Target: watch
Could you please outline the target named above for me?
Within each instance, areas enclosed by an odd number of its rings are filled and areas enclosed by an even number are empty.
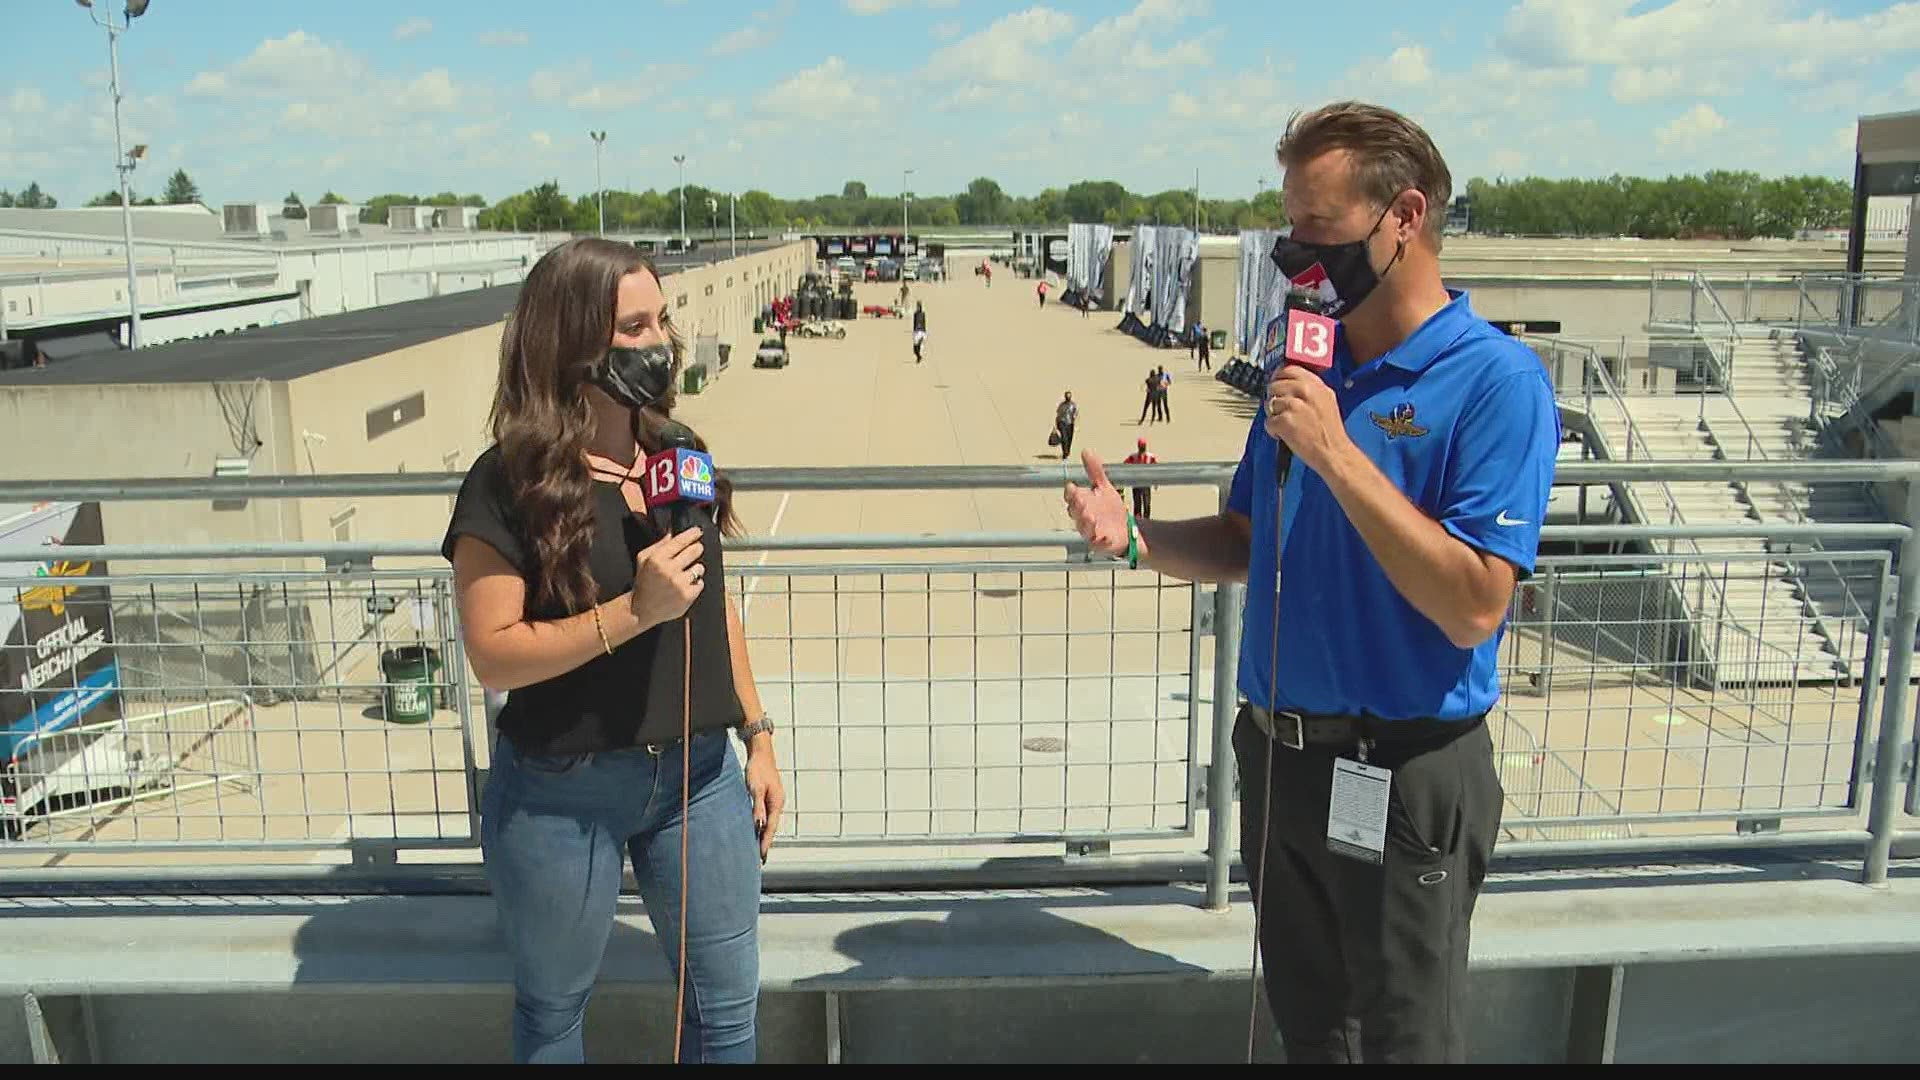
[[[759,734],[772,732],[775,726],[769,714],[763,713],[758,719],[741,724],[738,729],[742,740],[749,740]]]

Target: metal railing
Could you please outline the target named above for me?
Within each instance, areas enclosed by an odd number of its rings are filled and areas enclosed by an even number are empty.
[[[1741,339],[1739,324],[1722,300],[1712,283],[1700,270],[1662,268],[1653,270],[1650,280],[1649,324],[1681,324],[1705,336],[1710,330],[1735,343]],[[1685,295],[1677,298],[1674,294],[1683,290]]]
[[[1868,608],[1857,595],[1851,575],[1836,573],[1831,576],[1841,590],[1842,610],[1839,619],[1819,621],[1820,606],[1813,594],[1813,576],[1807,561],[1793,560],[1788,563],[1789,573],[1798,579],[1817,620],[1816,627],[1833,645],[1840,660],[1850,661],[1854,653],[1854,636]],[[1706,399],[1703,394],[1701,401],[1701,424],[1713,438],[1722,455],[1730,460],[1769,462],[1774,460],[1755,431],[1751,422],[1732,395],[1716,397],[1715,411],[1729,413],[1736,422],[1744,442],[1742,455],[1737,458],[1730,454],[1706,409]],[[1809,524],[1813,522],[1802,507],[1800,497],[1790,484],[1778,480],[1769,482],[1778,502],[1795,524]],[[1752,481],[1737,479],[1731,483],[1758,518],[1760,503],[1754,499]],[[1787,544],[1780,553],[1791,555],[1801,546],[1821,555],[1829,553],[1818,537],[1805,541]],[[1871,654],[1870,642],[1865,649]]]
[[[1582,387],[1585,411],[1591,431],[1609,460],[1652,461],[1655,457],[1634,419],[1633,412],[1613,379],[1604,358],[1594,348],[1549,338],[1529,339],[1536,350],[1543,345],[1553,353],[1568,350],[1582,357]],[[1677,600],[1689,609],[1713,620],[1715,641],[1704,649],[1708,666],[1719,653],[1719,636],[1727,621],[1721,617],[1727,609],[1724,585],[1711,575],[1694,575],[1669,581]],[[1651,489],[1664,503],[1665,522],[1672,527],[1685,524],[1679,501],[1668,482],[1659,480],[1649,485],[1615,484],[1616,495],[1640,522],[1658,522],[1660,507],[1648,508],[1642,489]],[[1595,409],[1595,390],[1611,418],[1616,420],[1625,445],[1620,448],[1613,447]],[[1704,555],[1696,539],[1684,536],[1654,545],[1670,553],[1683,548],[1692,555]],[[1623,458],[1615,456],[1617,448],[1625,451]]]
[[[1178,584],[1077,552],[1058,558],[812,562],[731,567],[728,583],[752,599],[747,636],[764,697],[788,714],[783,752],[792,798],[783,843],[853,849],[906,845],[960,848],[1003,843],[1193,842],[1204,811],[1209,898],[1223,897],[1232,855],[1231,729],[1242,587]],[[1504,826],[1518,851],[1609,844],[1626,851],[1739,843],[1702,826],[1867,817],[1868,879],[1883,878],[1899,803],[1894,783],[1912,714],[1910,643],[1920,622],[1920,557],[1909,524],[1687,523],[1548,527],[1542,543],[1673,544],[1645,555],[1550,555],[1516,591],[1500,664],[1508,694],[1490,719],[1509,799]],[[124,772],[103,752],[73,768],[75,802],[48,813],[13,804],[19,837],[0,848],[1,876],[100,853],[170,859],[183,852],[341,851],[374,868],[421,849],[473,866],[476,797],[488,741],[451,605],[449,571],[351,569],[194,572],[68,580],[70,609],[106,616],[122,710],[147,724],[141,759],[168,777],[130,798],[109,782]],[[1871,648],[1863,679],[1844,680],[1790,655],[1742,654],[1743,670],[1705,684],[1689,677],[1693,617],[1672,590],[1739,579],[1769,555],[1701,551],[1703,537],[1828,543],[1806,558],[1879,582],[1898,610],[1870,601],[1855,619],[1870,642],[1909,642],[1888,655]],[[1914,484],[1920,462],[1600,462],[1563,465],[1559,483],[1658,485],[1673,481],[1871,480]],[[300,478],[329,494],[457,485],[458,477]],[[968,482],[1011,487],[1052,486],[1058,472],[1009,469]],[[1807,637],[1815,628],[1803,611],[1761,612],[1762,629]],[[37,688],[80,689],[80,667],[57,658]],[[9,777],[12,792],[44,783],[62,763],[36,752],[32,775]],[[19,604],[45,577],[0,580],[0,604]],[[169,481],[168,498],[258,482]],[[860,472],[805,477],[815,490],[860,488]],[[433,650],[444,665],[402,672],[395,652]],[[813,535],[788,543],[825,551],[871,539]],[[229,544],[221,558],[282,557],[271,545]],[[1187,479],[1218,488],[1229,467],[1184,466]],[[955,547],[950,536],[897,539],[904,552]],[[69,499],[89,486],[54,481],[34,492]],[[244,751],[191,749],[244,731]],[[1887,540],[1903,544],[1896,582]]]
[[[1796,307],[1793,323],[1797,330],[1822,330],[1920,344],[1920,278],[1884,273],[1815,272],[1795,275]]]

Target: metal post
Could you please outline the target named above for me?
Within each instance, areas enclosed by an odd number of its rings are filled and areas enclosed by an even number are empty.
[[[1863,881],[1870,886],[1886,885],[1898,803],[1900,762],[1906,740],[1907,722],[1913,713],[1910,681],[1916,632],[1920,627],[1920,529],[1901,541],[1897,574],[1896,609],[1893,629],[1885,637],[1889,650],[1884,699],[1873,771],[1868,827],[1870,838]],[[1908,477],[1903,520],[1911,527],[1920,522],[1920,481]]]
[[[1225,581],[1215,589],[1214,610],[1215,635],[1212,750],[1208,771],[1208,828],[1206,893],[1205,908],[1211,911],[1226,911],[1233,853],[1231,845],[1234,795],[1234,771],[1232,737],[1237,707],[1237,665],[1240,648],[1242,609],[1246,585]]]
[[[673,155],[679,171],[679,201],[680,229],[682,244],[682,251],[684,255],[687,240],[685,214],[684,166],[686,155]]]
[[[730,245],[730,258],[737,257],[737,232],[736,215],[737,199],[735,194],[730,192],[729,199]]]
[[[602,168],[602,153],[607,133],[603,130],[589,133],[595,144],[596,166],[596,187],[598,203],[598,236],[605,237],[604,193],[605,192]]]
[[[129,180],[133,165],[124,150],[120,106],[122,98],[118,76],[117,39],[121,29],[115,26],[109,13],[105,22],[110,44],[110,92],[113,104],[116,147],[116,168],[119,174],[128,289],[127,296],[129,310],[128,349],[137,349],[140,344],[140,317],[137,293],[137,281]]]

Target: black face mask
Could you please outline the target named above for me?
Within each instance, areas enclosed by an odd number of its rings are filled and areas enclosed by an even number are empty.
[[[1270,257],[1292,287],[1319,295],[1325,315],[1338,319],[1355,310],[1376,287],[1404,252],[1404,242],[1398,243],[1393,257],[1385,268],[1377,272],[1371,266],[1368,243],[1383,221],[1390,208],[1384,209],[1364,239],[1342,243],[1318,244],[1293,240],[1289,235],[1277,239]]]
[[[655,403],[667,393],[671,385],[674,361],[673,351],[669,345],[652,345],[640,348],[612,347],[591,373],[591,381],[617,402],[634,409],[639,409]]]

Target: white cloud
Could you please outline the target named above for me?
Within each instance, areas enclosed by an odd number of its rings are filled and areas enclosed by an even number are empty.
[[[661,102],[664,91],[690,77],[694,69],[684,64],[650,64],[633,75],[614,80],[596,78],[591,60],[581,59],[561,67],[538,70],[529,78],[529,91],[536,101],[548,104],[565,103],[569,108],[592,110],[639,107],[670,111]]]
[[[948,20],[935,24],[931,29],[931,34],[937,40],[946,41],[958,37],[964,30],[963,24],[957,20]]]
[[[1904,2],[1854,17],[1838,17],[1821,10],[1802,15],[1791,0],[1677,0],[1651,8],[1637,0],[1523,0],[1507,15],[1497,44],[1517,58],[1541,65],[1569,64],[1652,67],[1665,66],[1682,73],[1705,72],[1718,79],[1723,63],[1754,71],[1754,57],[1792,56],[1808,64],[1844,60],[1855,63],[1920,48],[1920,3]]]
[[[1661,66],[1649,67],[1631,66],[1616,68],[1611,80],[1610,91],[1614,100],[1624,103],[1637,103],[1665,99],[1687,91],[1686,75],[1676,67]]]
[[[439,111],[447,111],[456,108],[460,102],[460,93],[447,69],[442,67],[432,69],[420,75],[407,84],[405,103],[409,106]]]
[[[843,0],[843,6],[846,11],[856,16],[869,16],[880,15],[901,8],[912,6],[914,0]],[[944,9],[957,6],[961,0],[919,0],[919,6],[929,9]]]
[[[1527,169],[1528,157],[1519,151],[1508,148],[1495,151],[1489,159],[1489,165],[1497,175],[1519,175]]]
[[[224,70],[198,72],[188,83],[188,92],[199,97],[223,97],[247,99],[266,93],[324,90],[339,96],[368,81],[369,71],[364,62],[343,48],[330,44],[300,29],[281,37],[264,40],[249,55]]]
[[[553,140],[550,134],[544,131],[535,131],[530,134],[530,140],[533,145],[545,149],[550,149],[553,145]]]
[[[1348,74],[1348,79],[1355,84],[1357,91],[1378,87],[1384,84],[1403,87],[1418,87],[1430,83],[1434,77],[1430,53],[1424,45],[1399,46],[1384,60],[1356,65]]]
[[[775,28],[761,23],[736,29],[722,36],[710,47],[709,52],[714,55],[732,55],[765,47],[777,40],[778,34]]]
[[[526,46],[530,41],[530,37],[526,32],[517,30],[496,30],[483,33],[478,37],[478,43],[484,46],[507,47]]]
[[[716,56],[733,55],[766,47],[778,40],[784,22],[793,9],[793,0],[783,0],[777,7],[755,12],[750,23],[723,35],[710,46],[709,53]]]
[[[218,98],[226,96],[230,89],[227,76],[220,72],[199,72],[191,79],[185,88],[184,93],[191,98]]]
[[[877,88],[874,79],[868,79],[857,87],[854,74],[843,59],[835,55],[774,85],[758,99],[758,106],[767,112],[814,117],[829,115],[837,117],[878,115],[896,97]]]
[[[732,99],[719,99],[709,103],[704,111],[707,118],[713,120],[729,120],[735,115],[735,107]]]
[[[1920,68],[1916,68],[1906,76],[1902,84],[1903,91],[1910,97],[1920,97]]]
[[[404,41],[429,34],[433,29],[433,24],[431,20],[423,17],[413,17],[399,24],[393,31],[393,39],[397,41]]]
[[[1071,16],[1049,8],[1035,7],[1000,18],[984,29],[933,52],[925,66],[925,73],[934,79],[1010,84],[1025,83],[1045,74],[1045,65],[1037,50],[1070,34],[1075,24]]]
[[[1691,149],[1693,145],[1726,129],[1728,121],[1711,107],[1703,103],[1698,103],[1667,124],[1655,130],[1654,135],[1657,143],[1663,148]]]

